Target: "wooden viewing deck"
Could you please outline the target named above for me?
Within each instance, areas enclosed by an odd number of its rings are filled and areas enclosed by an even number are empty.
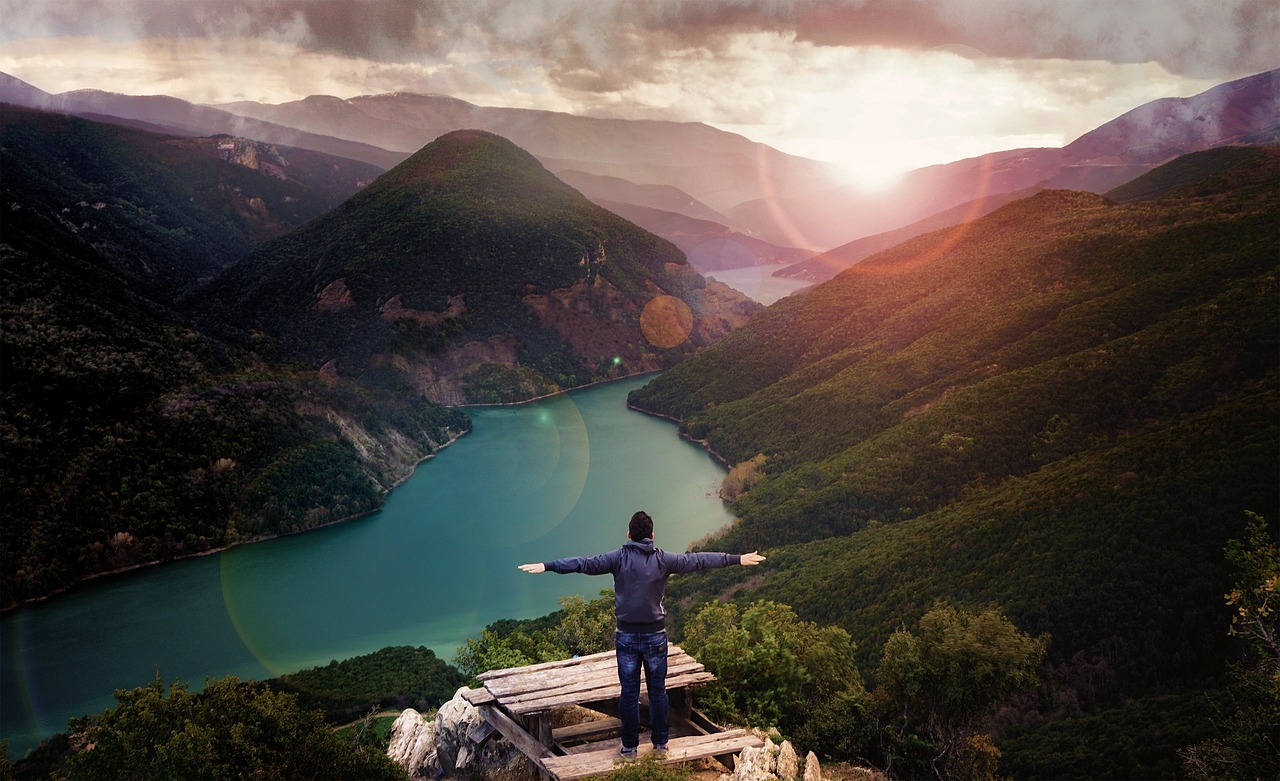
[[[565,781],[608,773],[621,758],[617,702],[620,691],[615,653],[610,651],[567,660],[491,671],[477,676],[484,686],[465,692],[463,696],[479,709],[489,729],[478,729],[469,737],[477,743],[485,741],[496,729],[534,762],[545,777]],[[731,766],[730,757],[746,747],[763,745],[763,740],[743,730],[724,730],[691,706],[690,688],[714,680],[714,675],[676,645],[669,646],[667,684],[671,733],[664,765],[712,756]],[[576,704],[607,715],[603,719],[552,729],[551,708]],[[648,754],[652,750],[643,733],[639,753]],[[641,704],[642,724],[648,709]],[[643,682],[642,699],[647,699]]]

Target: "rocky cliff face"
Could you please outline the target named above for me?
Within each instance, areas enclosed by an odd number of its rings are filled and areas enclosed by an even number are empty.
[[[440,777],[461,778],[482,778],[491,781],[534,781],[537,777],[536,767],[523,754],[504,738],[495,734],[477,744],[468,736],[485,723],[478,710],[461,696],[464,687],[439,709],[434,719],[428,721],[416,710],[406,709],[394,724],[387,753],[390,758],[405,768],[411,781],[431,781]]]

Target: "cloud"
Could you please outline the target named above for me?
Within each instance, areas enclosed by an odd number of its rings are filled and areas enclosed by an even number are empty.
[[[161,93],[209,103],[249,100],[280,103],[313,94],[354,95],[396,91],[442,93],[483,105],[541,109],[597,116],[706,122],[792,152],[886,171],[1014,147],[1062,144],[1143,102],[1165,96],[1194,94],[1219,82],[1276,66],[1280,3],[1230,0],[1211,7],[1183,0],[712,0],[175,0],[0,0],[0,69],[51,92],[88,87],[131,93]]]
[[[669,52],[697,46],[715,53],[741,33],[771,33],[822,46],[878,46],[923,52],[938,47],[967,47],[970,52],[995,58],[1097,60],[1119,63],[1157,63],[1172,74],[1203,78],[1223,78],[1270,69],[1280,63],[1280,5],[1271,0],[1042,0],[649,0],[468,0],[61,0],[54,2],[3,0],[0,6],[7,38],[91,35],[107,38],[211,37],[256,38],[299,45],[300,49],[390,63],[429,62],[443,58],[462,41],[480,43],[500,57],[545,64],[554,78],[606,92],[632,79],[644,80],[650,63]]]

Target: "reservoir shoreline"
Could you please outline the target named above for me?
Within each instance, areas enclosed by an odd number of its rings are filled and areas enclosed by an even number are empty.
[[[68,719],[112,706],[112,692],[147,683],[159,668],[165,678],[194,682],[227,675],[258,681],[399,645],[426,646],[445,659],[494,620],[545,616],[564,595],[593,596],[606,584],[585,576],[530,578],[518,570],[517,563],[616,548],[620,525],[638,508],[659,519],[668,547],[679,550],[733,522],[718,494],[725,470],[702,448],[673,436],[670,423],[626,408],[627,395],[647,380],[633,377],[535,403],[474,410],[471,433],[389,492],[382,510],[358,523],[338,523],[256,544],[237,544],[218,553],[167,561],[172,567],[138,567],[126,577],[100,578],[57,599],[5,613],[0,631],[0,736],[10,738],[11,756],[64,729]]]
[[[206,550],[127,566],[86,576],[43,596],[19,600],[0,608],[0,616],[25,607],[40,605],[69,592],[79,586],[102,579],[131,573],[165,564],[198,558],[223,552],[239,546],[255,544],[281,538],[299,535],[370,516],[381,511],[389,494],[413,476],[417,468],[469,432],[456,433],[430,453],[418,460],[404,476],[382,491],[379,505],[367,511],[350,515],[300,530],[256,536]],[[549,399],[571,392],[614,382],[619,382],[650,374],[659,374],[663,370],[634,373],[559,390],[553,393],[514,402],[484,403],[457,405],[445,405],[457,409],[503,407],[516,407]],[[637,411],[647,414],[643,409]]]
[[[132,565],[85,576],[44,596],[21,600],[0,608],[0,616],[25,607],[31,607],[45,603],[78,587],[102,579],[132,573],[166,564],[198,558],[221,553],[237,547],[298,535],[352,521],[375,514],[381,510],[388,495],[396,488],[412,477],[417,468],[469,432],[454,433],[447,441],[417,461],[405,475],[382,491],[380,505],[367,511],[340,518],[300,530],[256,536],[206,550]]]

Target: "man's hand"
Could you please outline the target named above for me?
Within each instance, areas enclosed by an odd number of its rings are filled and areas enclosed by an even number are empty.
[[[766,557],[763,556],[753,551],[753,552],[741,555],[740,562],[743,566],[752,566],[757,565],[764,561]]]
[[[519,569],[527,573],[533,574],[537,574],[545,572],[545,564],[540,562],[536,563],[522,564],[518,566]]]

